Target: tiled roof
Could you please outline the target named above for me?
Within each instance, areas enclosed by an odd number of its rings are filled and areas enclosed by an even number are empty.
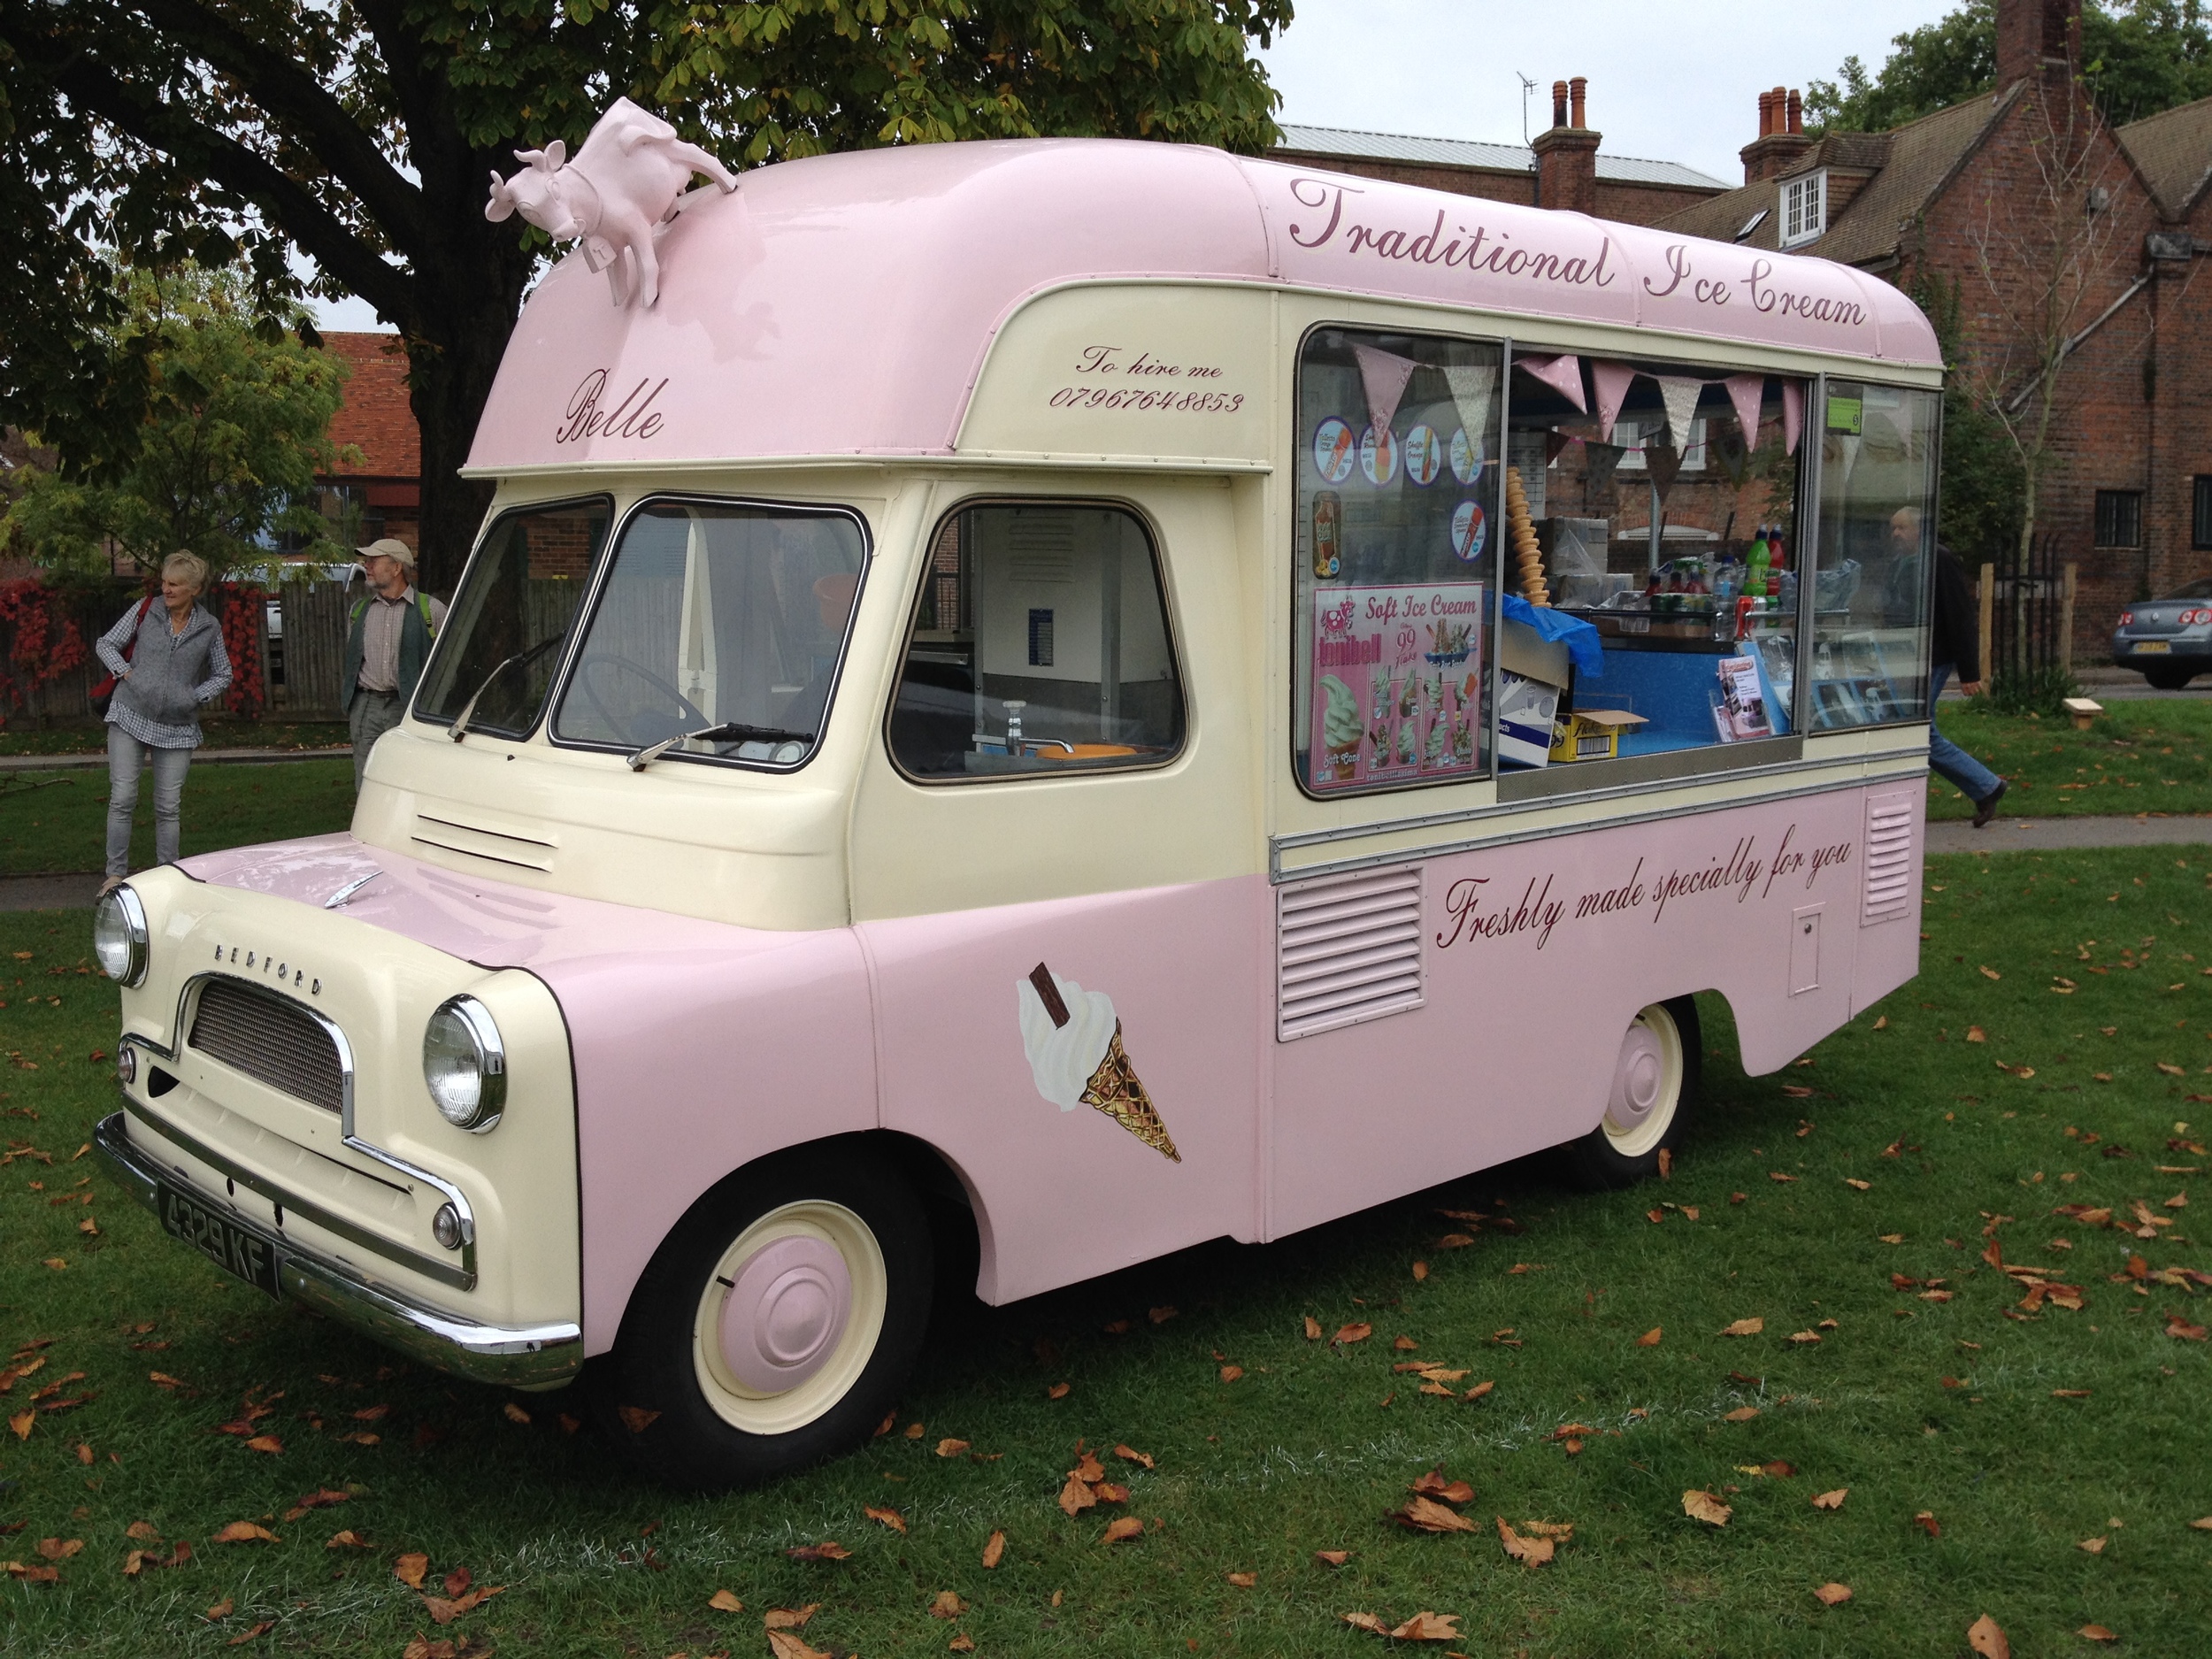
[[[1824,166],[1855,170],[1876,169],[1819,239],[1791,250],[1852,265],[1869,265],[1896,254],[1901,234],[1987,130],[2003,98],[1992,93],[1967,101],[1882,134],[1828,134],[1788,171],[1791,177]],[[1763,210],[1766,216],[1746,239],[1747,244],[1770,250],[1778,247],[1780,186],[1779,179],[1739,188],[1659,221],[1662,229],[1722,241],[1734,241],[1746,224]]]
[[[2146,176],[2161,205],[2169,214],[2179,214],[2193,204],[2212,176],[2212,97],[2177,107],[2117,129],[2119,139]]]
[[[412,412],[406,382],[407,361],[396,333],[333,333],[322,334],[323,349],[346,361],[352,371],[344,388],[343,403],[331,423],[330,437],[334,445],[357,447],[364,457],[360,465],[340,464],[340,475],[401,479],[418,479],[421,471],[419,430]]]
[[[1428,164],[1525,173],[1534,170],[1534,152],[1525,146],[1486,142],[1433,138],[1285,124],[1280,150],[1303,154]],[[1601,151],[1596,157],[1596,177],[1603,180],[1706,189],[1724,188],[1724,182],[1678,163],[1610,155]]]

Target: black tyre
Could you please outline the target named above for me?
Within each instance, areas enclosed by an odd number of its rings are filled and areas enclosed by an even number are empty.
[[[933,1276],[932,1237],[922,1205],[907,1180],[878,1153],[848,1143],[791,1150],[732,1176],[701,1200],[662,1243],[633,1295],[614,1351],[593,1367],[594,1409],[619,1453],[643,1472],[670,1486],[710,1492],[765,1483],[863,1443],[895,1402],[928,1327]]]
[[[2148,685],[2154,688],[2167,691],[2177,691],[2185,688],[2193,676],[2189,671],[2177,668],[2165,667],[2142,671]]]
[[[1661,1151],[1671,1152],[1682,1136],[1701,1079],[1702,1049],[1697,1013],[1693,998],[1685,996],[1642,1009],[1624,1034],[1604,1117],[1595,1130],[1564,1148],[1571,1171],[1582,1184],[1593,1189],[1620,1188],[1650,1179],[1659,1172]]]

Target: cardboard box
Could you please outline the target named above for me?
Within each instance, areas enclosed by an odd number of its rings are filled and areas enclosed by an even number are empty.
[[[1511,671],[1501,669],[1498,717],[1499,760],[1532,767],[1544,767],[1550,757],[1553,729],[1561,687]]]
[[[1551,759],[1563,764],[1618,757],[1620,737],[1626,732],[1648,722],[1645,717],[1623,710],[1592,709],[1575,710],[1555,718],[1549,756]]]

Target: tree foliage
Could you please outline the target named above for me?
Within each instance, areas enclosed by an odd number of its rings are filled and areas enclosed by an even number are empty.
[[[1875,73],[1855,55],[1846,59],[1835,81],[1810,81],[1805,102],[1809,127],[1870,132],[1887,130],[1993,89],[1996,70],[1995,0],[1969,0],[1935,22],[1893,37],[1893,51]],[[2081,78],[2106,119],[2116,125],[2132,121],[2212,94],[2212,33],[2200,0],[2088,0],[2083,10]]]
[[[266,326],[235,275],[183,269],[159,279],[138,272],[123,275],[124,319],[117,336],[98,344],[107,359],[142,365],[146,386],[128,457],[96,476],[29,470],[0,527],[51,569],[85,572],[106,571],[110,540],[149,572],[174,550],[196,552],[219,572],[254,555],[257,541],[271,531],[319,535],[324,522],[311,503],[316,474],[334,470],[340,457],[326,434],[342,398],[344,365]]]
[[[124,301],[101,273],[108,255],[138,265],[245,263],[267,295],[288,290],[293,250],[311,262],[315,293],[360,296],[404,336],[424,456],[424,568],[431,587],[450,580],[483,499],[456,477],[524,292],[547,251],[541,235],[483,219],[487,173],[557,137],[575,150],[606,104],[627,95],[735,165],[872,145],[1053,134],[1202,142],[1252,152],[1273,142],[1276,96],[1248,50],[1289,22],[1291,0],[804,0],[718,5],[669,0],[0,0],[0,234],[27,256],[0,271],[0,419],[44,434],[75,471],[118,464],[147,388],[143,362],[104,354]]]

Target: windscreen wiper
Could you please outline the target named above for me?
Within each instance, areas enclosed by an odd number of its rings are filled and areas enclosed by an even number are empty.
[[[775,742],[795,741],[812,743],[818,733],[737,723],[722,723],[664,739],[627,756],[627,763],[633,771],[641,771],[675,746],[696,740]]]
[[[521,652],[514,654],[498,664],[486,675],[452,724],[449,733],[455,742],[460,742],[467,733],[469,722],[480,699],[506,670],[534,659],[559,642],[565,635],[554,634]]]

